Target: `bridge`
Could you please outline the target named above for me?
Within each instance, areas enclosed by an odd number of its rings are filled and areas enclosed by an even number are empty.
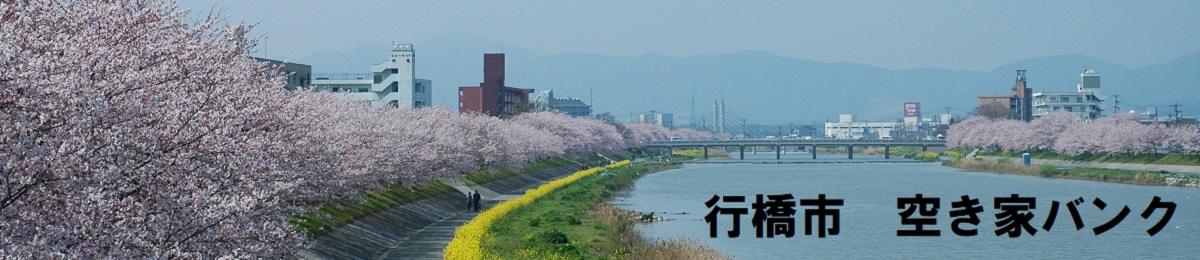
[[[739,159],[745,159],[744,154],[746,147],[773,147],[776,153],[776,159],[780,159],[782,147],[808,147],[813,159],[816,159],[816,146],[826,146],[847,147],[848,158],[853,160],[853,150],[854,146],[884,147],[884,159],[890,159],[890,147],[895,146],[921,147],[921,151],[927,151],[929,146],[938,146],[945,147],[945,140],[882,140],[860,139],[745,139],[743,140],[691,140],[655,141],[645,147],[648,148],[665,148],[669,153],[678,148],[702,148],[704,159],[709,159],[708,148],[713,147],[739,147]]]

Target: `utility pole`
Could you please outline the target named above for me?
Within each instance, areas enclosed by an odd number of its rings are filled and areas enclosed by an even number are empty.
[[[1177,101],[1176,101],[1174,105],[1172,105],[1170,106],[1174,107],[1174,120],[1177,125],[1180,121],[1180,115],[1179,106],[1180,106]]]
[[[1115,114],[1120,112],[1119,103],[1119,99],[1120,95],[1113,95],[1114,101],[1113,106],[1113,110],[1112,114]]]
[[[690,117],[689,124],[691,125],[690,129],[696,129],[696,125],[694,121],[696,119],[695,108],[695,100],[694,93],[691,98],[691,110],[689,115]]]

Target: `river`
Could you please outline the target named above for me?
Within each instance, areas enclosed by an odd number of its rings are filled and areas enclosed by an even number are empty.
[[[645,175],[623,196],[613,202],[623,208],[645,212],[655,212],[673,220],[640,225],[639,229],[650,239],[688,237],[740,259],[850,258],[1074,258],[1078,257],[1127,259],[1134,258],[1200,259],[1200,189],[1133,185],[964,171],[931,163],[799,164],[748,164],[686,164],[683,168]],[[819,193],[830,199],[841,199],[845,205],[828,207],[840,211],[840,234],[818,238],[815,222],[812,235],[804,235],[804,211],[815,207],[796,205],[794,237],[756,238],[754,229],[749,222],[755,210],[749,207],[756,195],[793,194],[797,199],[816,199]],[[926,225],[925,230],[940,230],[940,237],[899,237],[896,230],[912,230],[914,226],[902,225],[896,198],[918,195],[940,198],[935,225]],[[1009,197],[1013,194],[1036,198],[1030,223],[1036,234],[1023,231],[1019,237],[997,236],[995,197]],[[714,196],[745,196],[746,203],[719,202],[716,206],[727,208],[748,208],[749,213],[740,217],[740,237],[730,238],[726,233],[732,222],[730,215],[718,215],[717,238],[709,238],[709,225],[703,218],[712,210],[704,203]],[[951,202],[959,200],[964,194],[980,201],[979,225],[962,225],[979,230],[977,236],[960,236],[951,231]],[[1164,216],[1165,209],[1158,209],[1146,220],[1141,215],[1155,196],[1176,204],[1176,210],[1164,228],[1152,237],[1146,232]],[[1126,205],[1130,211],[1116,226],[1097,236],[1093,229],[1116,217]],[[1077,231],[1066,204],[1083,197],[1077,208],[1084,227]],[[1042,228],[1051,210],[1052,200],[1060,203],[1053,226],[1047,231]],[[748,162],[773,162],[774,153],[747,155]],[[834,162],[851,162],[843,155],[819,155],[819,160]],[[808,154],[788,154],[784,160],[804,161]],[[856,155],[855,161],[878,161],[882,158]],[[1092,202],[1098,198],[1107,206],[1102,210]],[[910,217],[920,218],[919,212]]]

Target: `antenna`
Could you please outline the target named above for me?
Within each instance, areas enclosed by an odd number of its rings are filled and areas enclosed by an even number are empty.
[[[504,44],[503,37],[500,37],[500,52],[503,53],[504,53]]]

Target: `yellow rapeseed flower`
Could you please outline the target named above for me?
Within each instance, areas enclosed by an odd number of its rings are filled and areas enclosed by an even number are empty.
[[[525,195],[514,199],[502,202],[495,206],[482,212],[472,220],[456,229],[455,236],[448,246],[444,249],[445,259],[483,259],[484,255],[481,245],[481,241],[494,221],[504,216],[510,212],[554,191],[587,176],[595,174],[602,170],[621,167],[631,164],[630,160],[624,160],[607,166],[603,168],[598,167],[576,172],[569,176],[555,180],[526,191]]]

